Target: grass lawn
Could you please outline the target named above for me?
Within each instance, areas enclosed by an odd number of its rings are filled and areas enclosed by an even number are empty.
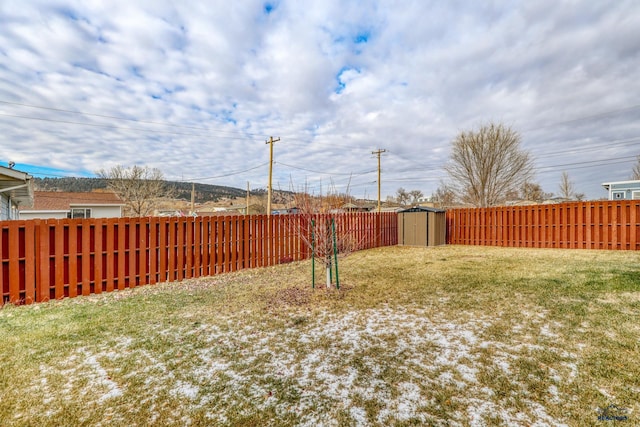
[[[640,425],[640,253],[632,252],[447,246],[434,248],[391,247],[359,252],[340,262],[341,291],[310,288],[310,261],[30,306],[8,306],[0,310],[0,426],[145,426],[149,425],[240,426],[407,426],[412,425],[473,426],[494,425],[551,426]]]

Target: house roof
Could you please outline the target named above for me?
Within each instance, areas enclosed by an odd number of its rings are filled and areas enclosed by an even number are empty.
[[[13,169],[1,166],[0,167],[0,193],[7,193],[18,206],[30,206],[33,202],[34,193],[33,190],[32,176],[26,173]]]
[[[65,192],[43,191],[34,191],[34,206],[28,210],[43,211],[68,210],[73,206],[123,206],[124,204],[120,198],[115,193],[109,192]]]

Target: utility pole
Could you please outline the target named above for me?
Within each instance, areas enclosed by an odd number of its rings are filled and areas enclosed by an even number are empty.
[[[269,173],[268,191],[267,210],[267,215],[271,215],[272,193],[272,181],[273,159],[273,149],[274,143],[280,141],[280,138],[275,139],[270,135],[270,139],[265,143],[270,145],[270,150]]]
[[[250,184],[248,180],[247,182],[247,186],[246,203],[246,210],[245,215],[249,215],[249,209],[250,191]]]
[[[378,204],[377,209],[380,214],[381,210],[381,154],[387,151],[385,150],[387,149],[379,149],[377,150],[372,152],[372,154],[377,155],[378,165]]]

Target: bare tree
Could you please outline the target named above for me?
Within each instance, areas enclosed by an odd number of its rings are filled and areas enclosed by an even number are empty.
[[[292,233],[299,237],[302,244],[309,250],[313,250],[315,259],[324,265],[326,272],[326,282],[327,290],[331,285],[331,271],[333,264],[333,257],[337,256],[344,257],[362,248],[365,238],[364,234],[360,239],[358,235],[358,221],[348,223],[338,221],[332,224],[336,217],[335,213],[346,203],[353,201],[353,197],[346,193],[339,193],[332,187],[327,193],[317,196],[309,193],[306,184],[304,190],[294,193],[292,203],[297,209],[297,214],[289,214],[284,216],[287,227]]]
[[[533,164],[529,153],[520,148],[521,140],[520,134],[501,124],[490,123],[481,127],[476,131],[461,132],[452,143],[452,150],[451,157],[446,169],[452,181],[452,187],[464,202],[479,207],[493,206],[504,202],[507,194],[511,191],[518,189],[533,176]]]
[[[404,205],[408,203],[410,199],[410,194],[402,187],[400,187],[396,192],[396,200],[398,204]]]
[[[447,208],[456,205],[457,201],[456,193],[449,185],[445,183],[441,183],[436,192],[432,194],[432,199],[434,202],[435,207],[442,208]]]
[[[521,189],[521,195],[523,199],[529,201],[540,202],[544,199],[546,195],[539,184],[527,181],[523,185]]]
[[[571,181],[567,172],[563,170],[559,187],[559,196],[565,199],[573,199],[575,195],[575,190],[574,183]]]
[[[422,191],[418,190],[413,190],[408,193],[411,199],[411,202],[414,203],[418,203],[420,199],[424,197],[424,195]]]
[[[640,156],[639,154],[636,158],[636,162],[634,166],[633,166],[631,179],[634,180],[640,180]]]
[[[159,169],[139,166],[135,165],[129,168],[118,165],[107,170],[102,169],[96,172],[99,177],[107,180],[109,188],[117,194],[125,203],[129,215],[141,217],[150,215],[160,198],[171,198],[174,190],[167,187],[162,173]]]

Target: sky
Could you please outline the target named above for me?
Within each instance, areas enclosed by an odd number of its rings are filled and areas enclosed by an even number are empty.
[[[534,163],[535,180],[547,192],[559,193],[561,174],[566,171],[576,190],[592,200],[608,196],[601,183],[628,180],[640,148],[640,8],[639,1],[469,1],[387,0],[257,1],[138,1],[0,0],[0,164],[15,161],[15,168],[38,176],[94,176],[97,170],[136,164],[160,169],[167,179],[255,189],[268,186],[270,137],[274,138],[273,188],[322,194],[332,190],[370,199],[377,198],[377,150],[381,150],[381,197],[393,196],[400,187],[430,195],[448,178],[444,170],[455,135],[491,122],[502,123],[518,132]]]

